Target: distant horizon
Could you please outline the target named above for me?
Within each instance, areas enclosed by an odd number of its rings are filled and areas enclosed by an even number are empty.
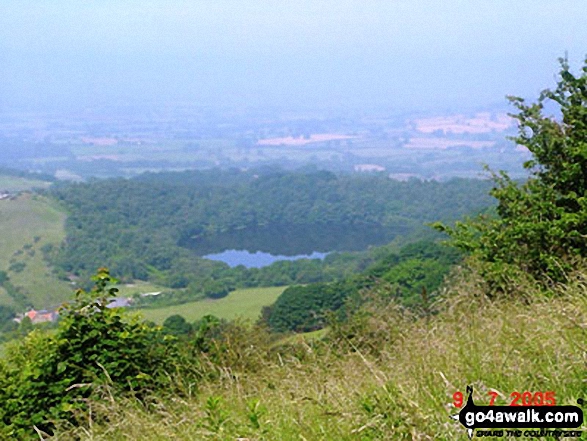
[[[205,104],[195,101],[175,101],[159,102],[155,100],[138,100],[134,102],[113,101],[106,103],[80,103],[67,106],[58,103],[41,105],[29,103],[0,107],[0,115],[6,116],[27,115],[34,116],[61,117],[74,116],[82,120],[109,116],[114,117],[123,115],[131,118],[143,115],[171,112],[193,111],[208,112],[215,116],[235,114],[243,116],[254,116],[265,115],[272,118],[286,115],[290,118],[313,119],[347,117],[375,117],[379,116],[394,117],[411,117],[441,115],[455,115],[459,114],[470,115],[483,112],[500,113],[509,113],[515,111],[505,95],[500,100],[484,103],[469,103],[423,107],[407,108],[388,106],[367,106],[362,107],[317,105],[288,105],[284,103],[280,105],[267,106],[263,105],[223,105]],[[538,93],[535,98],[529,97],[530,101],[537,99]]]
[[[578,66],[587,53],[587,28],[584,24],[587,6],[583,0],[540,1],[523,0],[513,3],[503,0],[449,0],[439,3],[422,0],[363,3],[356,0],[301,1],[290,4],[276,4],[268,0],[200,2],[177,1],[169,4],[160,0],[132,0],[122,3],[111,0],[78,2],[70,0],[44,4],[35,0],[4,0],[0,7],[0,112],[12,109],[76,111],[125,103],[131,106],[165,106],[185,102],[215,109],[267,109],[364,111],[387,109],[402,112],[481,108],[504,102],[506,94],[535,98],[543,88],[553,87],[558,67],[557,59],[567,53],[572,66]]]

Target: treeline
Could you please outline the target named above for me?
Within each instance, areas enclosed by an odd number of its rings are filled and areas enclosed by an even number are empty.
[[[279,261],[263,268],[246,268],[242,266],[231,268],[224,264],[216,263],[217,267],[209,277],[205,276],[200,279],[193,278],[185,288],[171,290],[155,297],[138,297],[134,305],[142,307],[157,307],[183,303],[207,297],[212,298],[220,298],[226,296],[229,292],[238,288],[246,288],[264,286],[281,286],[338,280],[356,272],[376,259],[376,254],[369,252],[361,253],[335,253],[326,257],[323,262],[317,259],[302,259],[294,261]]]
[[[286,243],[290,250],[329,251],[333,249],[315,249],[321,236],[324,240],[324,248],[345,242],[347,247],[362,241],[360,248],[374,239],[364,235],[372,231],[382,231],[384,243],[400,235],[409,235],[422,229],[422,224],[440,219],[449,221],[491,205],[486,193],[491,185],[487,181],[456,179],[448,182],[394,181],[383,175],[336,175],[329,172],[296,173],[276,172],[259,173],[245,172],[218,172],[193,172],[150,174],[134,180],[115,179],[57,186],[50,191],[52,195],[62,201],[69,211],[66,227],[67,237],[62,247],[51,250],[50,259],[63,277],[70,272],[86,278],[97,268],[106,265],[124,280],[143,279],[185,291],[176,295],[191,298],[201,295],[221,295],[234,287],[278,285],[335,280],[349,270],[347,258],[319,261],[282,262],[260,269],[230,268],[225,264],[201,259],[203,245],[208,253],[217,245],[216,252],[228,248],[225,235],[249,236],[262,229],[276,228],[279,233],[269,234],[272,245]],[[280,249],[261,250],[278,254]],[[302,232],[298,235],[287,235],[288,231]],[[311,231],[325,232],[311,237]],[[358,236],[349,238],[349,230]]]

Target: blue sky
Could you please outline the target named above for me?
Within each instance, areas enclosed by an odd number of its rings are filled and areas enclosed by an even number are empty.
[[[587,3],[583,0],[386,0],[298,0],[294,1],[238,0],[180,1],[130,0],[121,1],[63,0],[48,1],[4,0],[0,3],[0,108],[23,107],[33,109],[48,106],[79,108],[110,103],[189,103],[216,106],[238,106],[300,108],[349,108],[366,109],[391,108],[412,110],[480,107],[504,101],[506,93],[534,97],[541,89],[553,85],[559,57],[568,51],[571,62],[578,67],[587,53]]]

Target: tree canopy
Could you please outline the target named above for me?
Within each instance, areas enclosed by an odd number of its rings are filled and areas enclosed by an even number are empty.
[[[355,270],[354,266],[333,256],[323,262],[312,260],[281,262],[260,269],[230,268],[225,264],[204,259],[199,256],[231,249],[243,249],[288,255],[309,254],[313,252],[364,250],[370,245],[389,243],[396,238],[421,233],[423,223],[440,219],[448,221],[490,205],[488,181],[457,179],[446,182],[412,180],[408,182],[393,181],[386,175],[337,175],[327,172],[276,172],[268,174],[238,176],[225,180],[222,172],[216,177],[206,172],[193,171],[181,173],[149,174],[133,180],[113,179],[57,186],[50,192],[70,210],[66,224],[67,237],[62,246],[49,250],[46,255],[63,278],[70,272],[85,279],[98,267],[106,265],[125,281],[136,279],[149,280],[174,289],[184,289],[178,294],[185,300],[205,296],[220,297],[237,287],[265,286],[332,281],[343,277],[349,268]]]
[[[290,286],[285,290],[272,306],[265,308],[262,315],[262,321],[266,322],[273,331],[282,332],[290,331],[301,332],[312,331],[324,327],[327,322],[327,317],[330,312],[335,312],[342,317],[348,312],[347,301],[361,304],[360,291],[378,286],[387,288],[386,295],[392,297],[405,307],[423,306],[422,292],[430,293],[433,297],[452,266],[460,261],[461,256],[457,250],[429,241],[419,241],[405,246],[398,252],[390,252],[382,256],[362,272],[331,283],[313,283],[301,286]]]
[[[502,288],[509,274],[525,272],[545,285],[562,280],[576,259],[587,256],[587,59],[579,75],[573,74],[566,59],[560,59],[561,67],[556,88],[543,91],[535,103],[527,104],[524,99],[517,97],[508,97],[518,112],[512,115],[518,122],[518,135],[512,138],[517,144],[526,148],[532,153],[532,159],[524,164],[531,176],[523,183],[516,182],[503,172],[493,174],[495,185],[491,193],[498,201],[496,218],[483,217],[458,223],[452,229],[438,223],[437,228],[449,233],[457,247],[471,252],[483,262],[486,275],[496,288]],[[547,110],[554,109],[554,114],[546,114]]]

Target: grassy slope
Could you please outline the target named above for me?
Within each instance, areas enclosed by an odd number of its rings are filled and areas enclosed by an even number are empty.
[[[541,298],[530,303],[512,300],[490,302],[478,295],[481,284],[474,274],[467,273],[452,291],[437,316],[426,318],[406,317],[394,307],[378,305],[372,308],[366,320],[355,322],[353,329],[328,343],[284,348],[280,354],[268,350],[260,330],[232,335],[224,366],[220,366],[215,380],[204,381],[184,396],[156,397],[152,406],[144,407],[131,400],[108,402],[93,409],[95,414],[118,415],[107,425],[95,425],[90,432],[77,432],[82,439],[103,440],[233,440],[239,437],[257,440],[467,440],[466,430],[448,417],[455,412],[452,395],[457,391],[465,392],[466,385],[474,385],[476,404],[488,404],[490,390],[500,394],[496,404],[509,404],[511,391],[555,391],[558,404],[576,404],[577,398],[587,396],[585,360],[587,333],[587,274],[562,289],[564,297]],[[354,335],[352,341],[343,335]]]
[[[6,290],[1,287],[0,288],[0,305],[14,305],[14,302],[12,298],[7,294]]]
[[[145,309],[140,311],[145,318],[160,324],[168,317],[175,314],[181,314],[188,322],[192,322],[208,314],[211,314],[220,318],[229,319],[234,319],[238,317],[245,319],[256,320],[259,316],[262,307],[272,304],[283,291],[286,287],[269,287],[263,288],[240,289],[232,292],[224,298],[216,300],[204,300],[178,305],[153,309]]]
[[[0,240],[0,270],[8,270],[11,260],[25,263],[27,267],[21,272],[8,271],[9,275],[13,284],[22,288],[29,299],[35,307],[40,308],[54,306],[71,297],[72,289],[67,283],[57,280],[49,271],[40,250],[42,246],[49,243],[56,244],[62,241],[65,236],[64,225],[65,213],[51,201],[43,197],[27,194],[23,194],[15,200],[0,200],[0,230],[3,234]],[[29,250],[24,250],[23,246],[28,244],[33,247]],[[7,296],[0,294],[0,301],[5,301]],[[39,237],[38,242],[33,241],[35,237]]]

